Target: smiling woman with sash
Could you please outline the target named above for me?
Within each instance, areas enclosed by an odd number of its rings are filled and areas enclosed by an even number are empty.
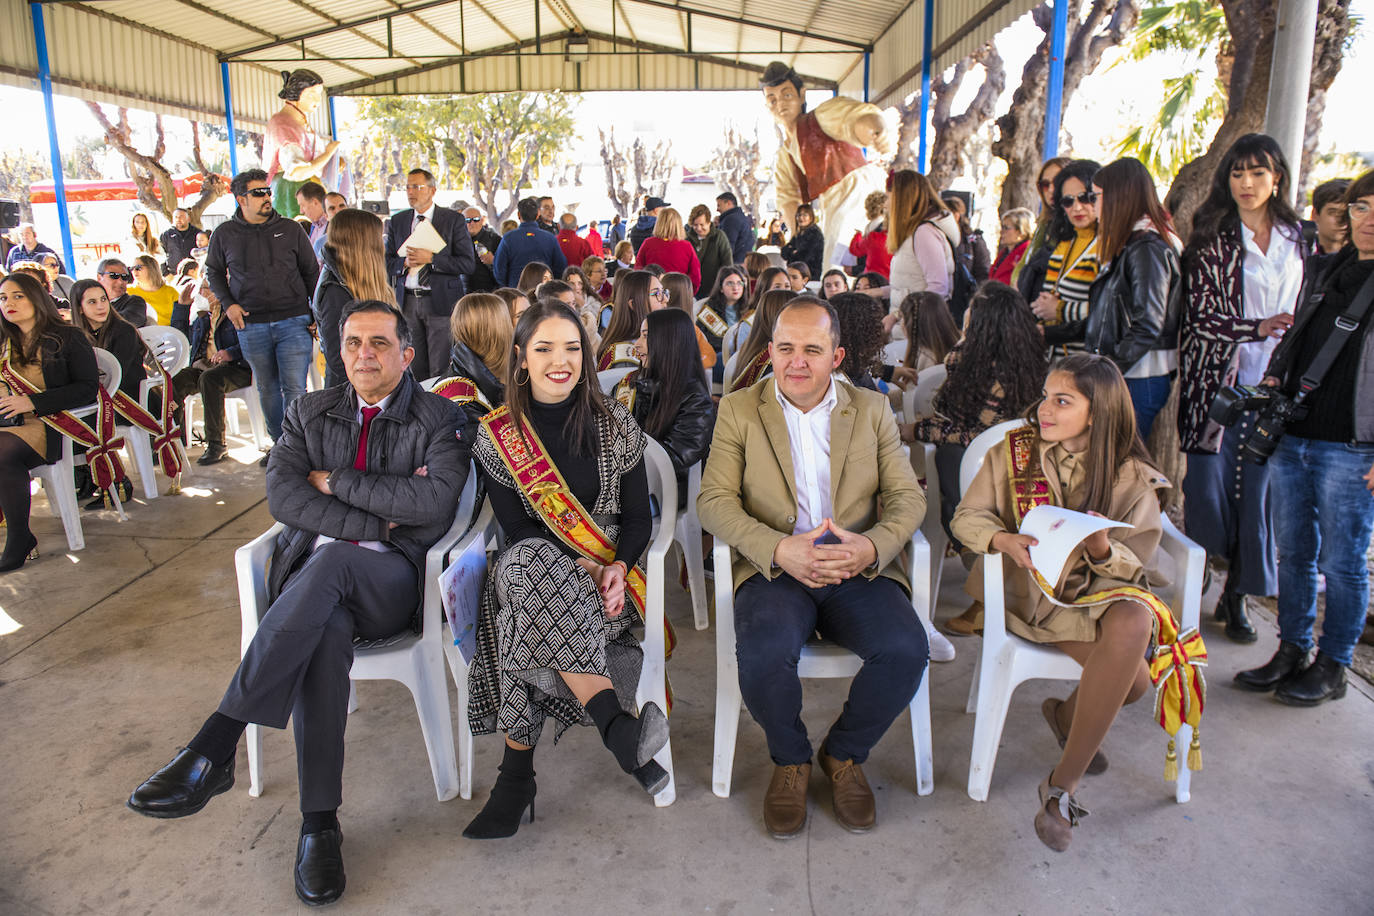
[[[661,308],[667,305],[668,295],[657,276],[646,270],[623,271],[616,279],[612,312],[596,354],[595,370],[599,372],[618,367],[638,366],[638,359],[634,354],[634,346],[642,322],[655,305]]]
[[[557,300],[540,300],[523,315],[515,328],[504,406],[484,417],[474,451],[491,504],[507,540],[484,588],[470,677],[470,722],[474,734],[506,733],[505,755],[488,803],[463,832],[468,838],[487,839],[514,835],[527,807],[532,817],[535,792],[533,753],[547,719],[553,719],[555,741],[569,725],[595,724],[617,763],[651,795],[665,787],[669,774],[651,758],[668,742],[665,711],[649,702],[637,718],[632,714],[643,654],[630,629],[643,612],[646,580],[636,563],[648,544],[652,526],[644,451],[646,438],[624,407],[601,396],[585,329],[572,309]]]
[[[951,523],[956,538],[981,554],[1005,554],[1031,575],[1008,574],[1005,587],[1006,630],[1035,643],[1054,645],[1084,666],[1079,686],[1067,700],[1047,699],[1041,709],[1063,751],[1057,765],[1042,783],[1034,828],[1044,844],[1060,852],[1069,846],[1072,827],[1087,813],[1073,797],[1085,773],[1101,773],[1108,765],[1099,747],[1121,707],[1138,699],[1154,686],[1156,718],[1171,738],[1182,724],[1194,725],[1194,742],[1187,757],[1190,770],[1202,767],[1197,737],[1205,690],[1198,666],[1206,664],[1205,648],[1194,629],[1179,635],[1168,607],[1148,590],[1150,581],[1160,581],[1153,568],[1162,533],[1157,491],[1169,485],[1154,468],[1137,434],[1129,393],[1119,369],[1107,358],[1080,354],[1064,359],[1047,377],[1042,398],[1030,413],[1030,425],[1014,430],[988,453]],[[1099,531],[1085,538],[1059,583],[1049,583],[1032,568],[1029,550],[1036,539],[1017,533],[1025,513],[1045,503],[1101,515],[1132,526]],[[983,556],[971,570],[966,590],[981,602]],[[1177,777],[1177,755],[1171,739],[1166,757],[1166,779]]]
[[[62,322],[55,303],[35,278],[18,273],[0,282],[0,446],[0,508],[7,523],[5,546],[0,558],[0,573],[20,568],[29,557],[36,557],[37,542],[29,526],[30,470],[59,458],[62,434],[94,447],[90,453],[93,468],[106,485],[124,474],[111,450],[114,414],[105,398],[95,426],[107,434],[101,437],[85,422],[67,412],[90,404],[101,390],[93,346],[82,332]]]

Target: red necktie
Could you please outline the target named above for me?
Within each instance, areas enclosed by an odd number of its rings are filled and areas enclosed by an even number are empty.
[[[373,420],[382,410],[378,407],[362,407],[362,425],[354,464],[354,468],[361,471],[367,471],[367,448],[370,426]]]

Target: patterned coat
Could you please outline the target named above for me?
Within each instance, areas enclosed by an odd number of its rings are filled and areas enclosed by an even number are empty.
[[[1180,333],[1179,360],[1180,398],[1178,421],[1181,449],[1189,453],[1217,453],[1220,448],[1222,428],[1209,419],[1208,412],[1219,391],[1236,379],[1238,344],[1262,340],[1259,331],[1260,319],[1244,318],[1244,246],[1238,228],[1224,230],[1207,245],[1189,247],[1184,256],[1184,312]],[[1305,260],[1311,252],[1306,240],[1299,243]]]

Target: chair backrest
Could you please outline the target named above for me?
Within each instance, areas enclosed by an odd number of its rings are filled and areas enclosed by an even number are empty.
[[[922,370],[918,375],[912,398],[912,403],[910,416],[927,416],[933,413],[933,400],[940,387],[944,382],[947,376],[947,367],[941,363]]]
[[[966,449],[960,465],[960,494],[965,493],[980,469],[985,456],[990,449],[1005,438],[1007,432],[1025,424],[1025,420],[1018,419],[1003,422],[987,429],[972,440]]]
[[[646,445],[644,456],[650,494],[658,501],[660,515],[659,524],[671,530],[675,526],[678,510],[677,487],[676,475],[672,463],[662,445],[652,438],[646,436]]]
[[[156,325],[148,325],[137,330],[151,352],[169,375],[174,375],[189,365],[190,347],[186,336],[179,330],[171,327]]]
[[[884,346],[882,360],[884,364],[893,365],[899,365],[904,361],[908,344],[906,340],[894,340]]]
[[[434,376],[419,382],[421,388],[425,391],[432,391],[435,385],[440,381],[440,377]]]
[[[94,351],[100,376],[100,382],[105,391],[112,396],[117,391],[122,380],[122,368],[116,357],[108,351],[96,346]]]
[[[612,396],[617,384],[636,367],[614,367],[597,373],[599,384],[605,395]]]
[[[726,360],[722,373],[722,392],[728,393],[736,372],[738,353],[730,355]]]

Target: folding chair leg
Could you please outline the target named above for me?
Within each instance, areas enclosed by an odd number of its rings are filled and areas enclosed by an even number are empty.
[[[249,768],[250,782],[249,793],[251,797],[260,797],[263,789],[262,776],[262,727],[251,723],[246,727],[245,738]]]
[[[79,509],[75,495],[74,485],[69,474],[66,481],[55,481],[50,483],[48,479],[43,478],[43,488],[51,506],[56,510],[62,521],[70,550],[74,552],[84,549],[84,538]]]
[[[453,644],[448,629],[445,629],[444,652],[453,680],[457,689],[458,709],[457,739],[458,745],[459,795],[466,800],[471,798],[473,759],[473,740],[468,711],[468,687],[466,675],[466,667],[462,662],[458,648]]]
[[[1191,742],[1193,730],[1191,726],[1185,724],[1181,726],[1175,738],[1175,746],[1179,761],[1179,774],[1176,784],[1176,803],[1181,804],[1187,803],[1190,799],[1190,790],[1191,772],[1186,765],[1186,755]]]
[[[979,700],[980,706],[975,723],[975,729],[970,759],[968,793],[975,801],[986,801],[1000,741],[1011,696],[1015,686],[1011,662],[1009,658],[998,658],[980,672]]]
[[[447,801],[459,794],[459,776],[454,751],[452,725],[442,659],[435,657],[423,657],[416,671],[417,675],[416,683],[407,682],[415,702],[439,801]]]
[[[693,608],[695,629],[704,630],[709,627],[709,615],[706,596],[706,589],[701,539],[702,535],[701,527],[679,523],[680,542],[687,571],[690,595]]]
[[[982,663],[982,653],[980,650],[975,657],[975,665],[971,680],[968,698],[966,704],[966,714],[972,714],[976,712],[979,693],[980,678]]]
[[[350,715],[358,709],[359,705],[356,686],[356,682],[350,679],[349,690],[349,695],[347,711]]]
[[[909,707],[913,736],[918,795],[925,796],[933,793],[933,756],[929,690],[930,665],[928,663],[919,688],[912,700]]]
[[[668,772],[669,780],[666,786],[654,798],[655,807],[665,807],[674,803],[676,797],[675,774],[672,760],[671,741],[668,741],[654,759]]]
[[[737,679],[732,690],[718,681],[715,726],[713,774],[713,793],[720,798],[728,798],[730,794],[733,766],[742,699],[740,695]]]

